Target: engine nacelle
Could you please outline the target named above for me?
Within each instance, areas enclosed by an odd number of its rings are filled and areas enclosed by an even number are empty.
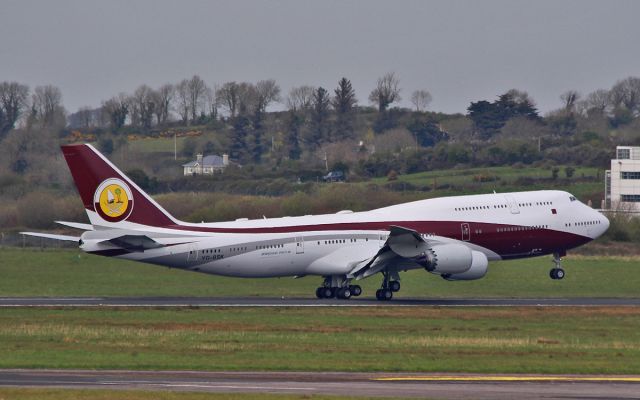
[[[452,274],[442,274],[441,276],[445,279],[450,281],[467,280],[474,280],[479,279],[485,276],[487,272],[488,268],[488,260],[485,254],[477,251],[472,251],[472,258],[473,256],[471,267],[466,271],[462,273]]]
[[[461,274],[467,271],[471,268],[473,261],[473,255],[470,248],[461,244],[445,244],[441,245],[435,245],[427,252],[424,264],[427,271],[437,274],[450,274]]]

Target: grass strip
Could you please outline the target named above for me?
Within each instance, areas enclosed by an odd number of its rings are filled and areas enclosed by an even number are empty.
[[[560,307],[450,308],[428,307],[403,308],[390,306],[352,309],[263,308],[235,309],[6,309],[0,311],[0,368],[48,368],[181,370],[341,371],[519,373],[579,374],[640,374],[640,309],[633,307]]]

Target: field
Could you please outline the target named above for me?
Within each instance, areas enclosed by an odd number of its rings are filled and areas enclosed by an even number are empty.
[[[108,309],[3,309],[0,313],[0,368],[46,368],[190,370],[391,371],[514,373],[640,374],[640,309],[632,307],[570,308],[558,307],[482,308],[390,307],[329,308],[298,308]]]
[[[313,297],[315,288],[322,282],[320,277],[257,279],[227,278],[177,270],[109,258],[88,255],[77,250],[48,250],[5,248],[0,250],[0,296],[212,296]],[[489,273],[482,280],[462,282],[448,282],[422,270],[416,270],[401,274],[403,287],[398,297],[448,298],[479,297],[637,297],[640,286],[640,263],[637,258],[615,258],[572,256],[565,258],[564,265],[568,275],[561,281],[553,281],[547,276],[552,264],[548,256],[531,259],[490,263]],[[365,296],[373,297],[375,290],[380,286],[380,278],[376,276],[362,281]]]
[[[292,395],[259,393],[255,394],[211,393],[199,393],[156,391],[157,392],[137,391],[105,390],[80,390],[58,389],[34,389],[12,388],[0,388],[0,400],[18,399],[25,400],[79,400],[83,399],[100,400],[115,400],[119,399],[132,400],[300,400],[304,399],[323,400],[332,400],[336,399],[347,400],[351,399],[366,400],[366,397],[340,397],[316,395]]]
[[[640,374],[640,307],[394,307],[392,302],[384,307],[328,308],[75,308],[6,308],[0,310],[0,368],[44,368],[228,370],[369,371],[595,374]],[[286,296],[311,297],[319,279],[231,279],[167,269],[86,255],[75,250],[4,249],[0,249],[0,296]],[[486,279],[468,282],[447,282],[423,271],[404,273],[402,297],[445,298],[484,297],[637,297],[640,280],[638,258],[568,257],[565,264],[568,274],[564,281],[551,281],[547,274],[550,264],[549,258],[493,263]],[[371,297],[379,280],[364,280],[365,295]]]
[[[502,167],[495,167],[439,170],[403,175],[399,175],[394,184],[397,188],[402,188],[403,183],[419,188],[427,187],[431,189],[429,193],[430,197],[465,194],[500,192],[553,189],[569,191],[585,202],[595,194],[604,191],[601,177],[602,171],[596,168],[588,167],[576,167],[572,178],[566,178],[564,171],[565,167],[559,166],[560,171],[557,180],[551,179],[551,170],[547,168],[529,166],[524,168]],[[374,178],[370,182],[383,185],[389,183],[388,178]],[[480,177],[498,180],[479,181]]]

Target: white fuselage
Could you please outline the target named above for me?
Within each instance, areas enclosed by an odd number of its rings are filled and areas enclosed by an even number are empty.
[[[399,226],[411,229],[435,242],[463,244],[486,255],[489,260],[538,256],[579,246],[601,235],[608,227],[608,220],[598,212],[576,200],[569,193],[561,191],[532,191],[503,194],[472,195],[422,200],[363,212],[342,212],[335,214],[196,224],[181,222],[174,227],[152,228],[131,223],[123,227],[134,232],[144,231],[155,240],[168,246],[149,250],[114,255],[122,258],[219,275],[243,277],[265,277],[319,275],[324,276],[348,274],[356,262],[363,261],[375,255],[387,240],[390,226]],[[114,250],[101,243],[111,230],[106,229],[84,233],[82,247],[85,251],[106,255]],[[419,266],[408,264],[401,269],[417,268]]]

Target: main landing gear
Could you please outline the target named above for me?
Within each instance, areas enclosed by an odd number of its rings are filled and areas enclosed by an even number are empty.
[[[565,276],[565,272],[563,268],[561,266],[561,256],[565,254],[555,253],[554,253],[553,257],[554,257],[553,261],[555,265],[555,267],[550,270],[549,274],[551,279],[558,280],[562,280]]]
[[[376,299],[380,301],[388,301],[392,299],[394,292],[398,292],[401,287],[398,274],[394,273],[392,274],[386,271],[382,271],[384,278],[383,277],[382,287],[376,291]]]
[[[339,277],[330,276],[325,278],[323,286],[316,288],[316,297],[320,299],[338,298],[339,299],[349,299],[353,296],[356,297],[362,295],[362,288],[358,285],[349,285],[350,280]]]

